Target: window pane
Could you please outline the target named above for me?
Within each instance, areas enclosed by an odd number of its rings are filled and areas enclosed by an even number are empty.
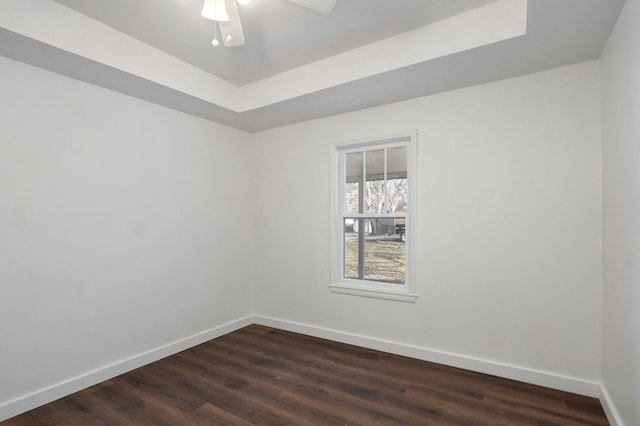
[[[384,149],[366,152],[366,171],[365,194],[365,213],[384,213],[384,204],[385,200],[384,189],[385,170],[384,157]]]
[[[408,203],[407,165],[407,147],[389,148],[387,154],[387,194],[386,205],[389,213],[406,212]]]
[[[346,154],[346,163],[345,174],[346,178],[345,187],[345,213],[347,214],[362,213],[362,194],[360,190],[363,178],[363,153],[361,152]]]
[[[359,279],[388,283],[405,284],[405,266],[404,219],[384,218],[370,218],[368,219],[344,219],[344,278]]]
[[[387,200],[388,212],[391,213],[406,212],[408,204],[408,190],[407,179],[391,179],[387,181]]]
[[[384,181],[380,180],[381,181],[367,181],[365,190],[366,198],[365,196],[366,201],[365,212],[368,213],[384,213]]]
[[[365,237],[365,280],[389,283],[405,284],[405,244],[395,233],[394,219],[386,218],[379,218],[375,219],[371,219],[372,225],[376,230]]]
[[[359,274],[359,244],[358,231],[359,227],[358,224],[360,221],[356,219],[344,219],[344,278],[355,279],[360,279]]]

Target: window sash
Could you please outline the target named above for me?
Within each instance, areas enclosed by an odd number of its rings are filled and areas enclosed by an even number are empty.
[[[356,219],[348,218],[343,220],[342,245],[342,279],[365,281],[377,284],[381,283],[392,284],[400,287],[406,283],[406,263],[407,259],[406,244],[400,241],[400,235],[396,236],[396,219],[402,219],[404,225],[407,221],[403,218],[376,217],[369,220],[362,218]],[[375,229],[383,231],[371,237],[367,237],[368,232]],[[385,233],[394,235],[388,238]],[[349,219],[354,220],[348,224]]]

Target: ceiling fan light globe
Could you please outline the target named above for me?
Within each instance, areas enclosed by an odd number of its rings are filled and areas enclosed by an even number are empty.
[[[217,21],[229,21],[229,17],[226,6],[225,0],[205,0],[201,15],[205,18]]]

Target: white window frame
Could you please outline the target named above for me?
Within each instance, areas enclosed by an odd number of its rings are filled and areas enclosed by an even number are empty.
[[[416,190],[417,178],[416,174],[417,152],[417,131],[410,131],[391,135],[352,141],[339,142],[332,146],[331,211],[331,258],[332,262],[330,291],[335,293],[414,303],[418,297],[415,276],[416,230],[416,215],[417,203]],[[344,278],[344,227],[343,223],[345,207],[345,198],[344,194],[345,180],[343,163],[346,153],[376,149],[406,145],[408,154],[407,165],[408,199],[408,208],[405,217],[406,230],[405,251],[406,258],[405,269],[405,284],[395,284],[364,280]],[[375,214],[376,217],[395,216],[392,214]]]

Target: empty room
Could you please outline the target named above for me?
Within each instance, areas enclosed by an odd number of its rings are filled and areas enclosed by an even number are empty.
[[[640,425],[640,0],[0,0],[0,422],[9,425],[193,424],[426,425]]]

